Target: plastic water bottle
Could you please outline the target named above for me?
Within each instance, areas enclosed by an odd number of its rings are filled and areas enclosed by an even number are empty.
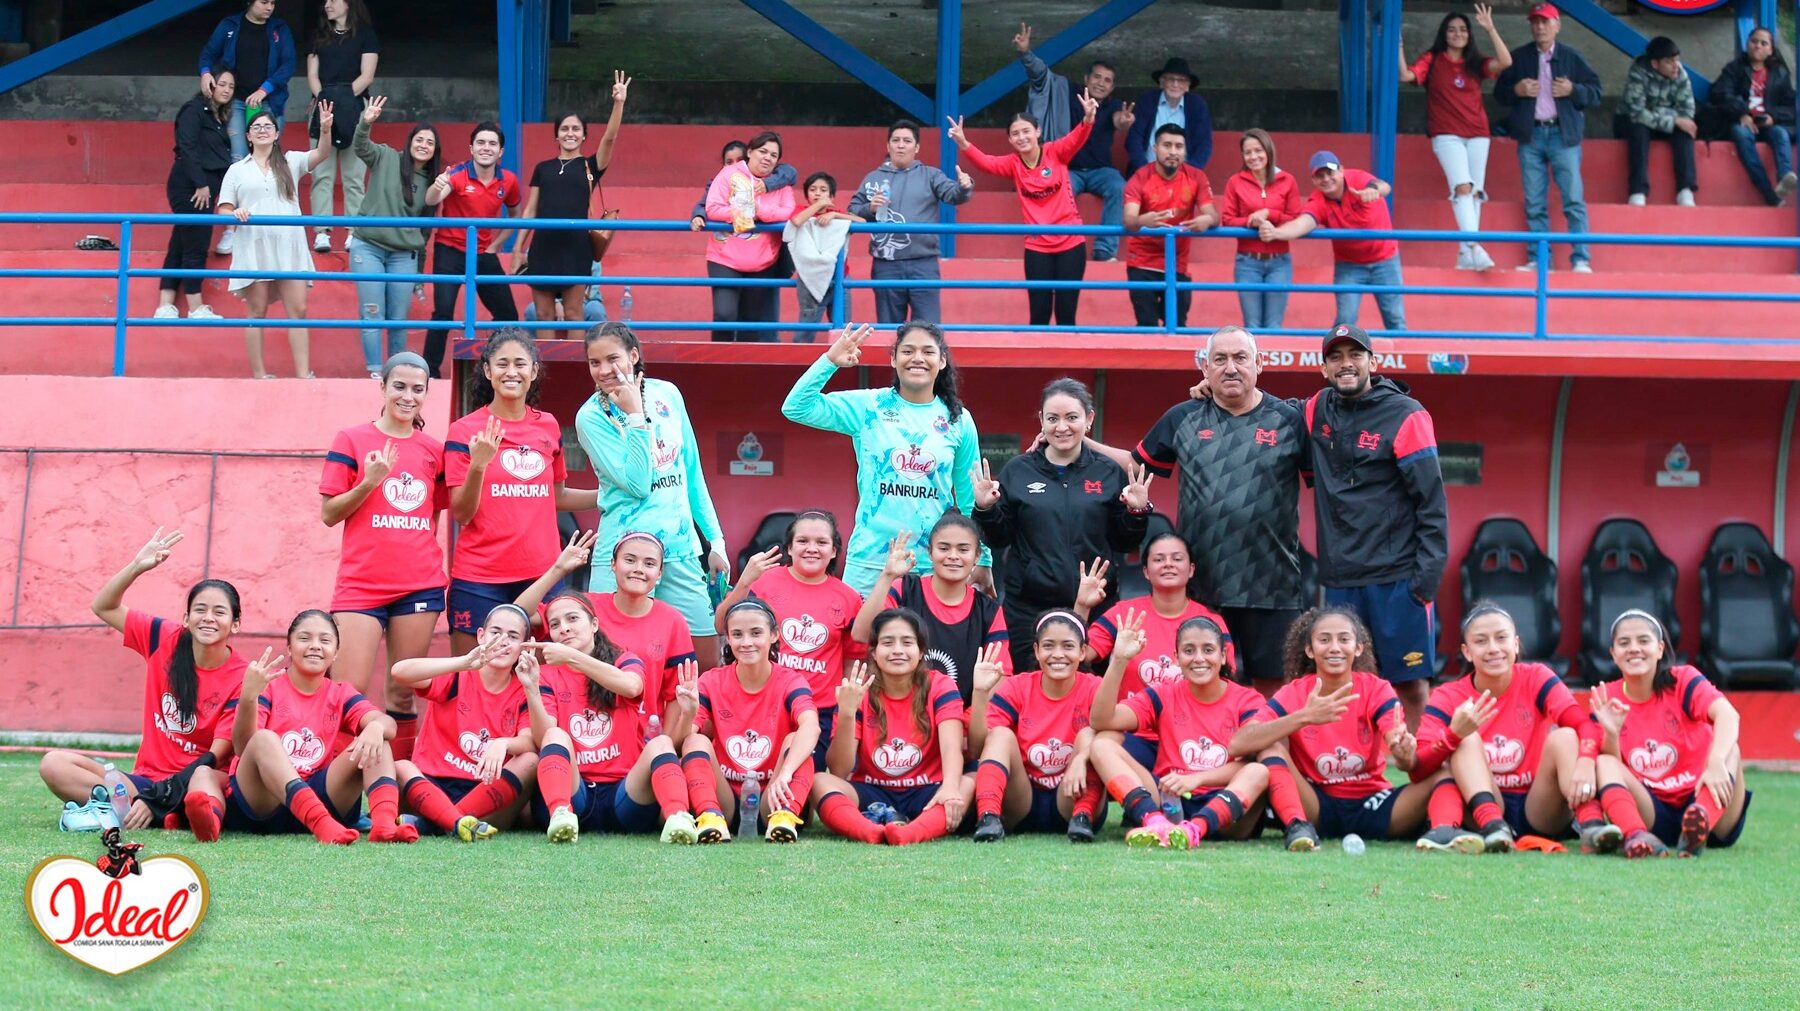
[[[756,836],[761,795],[760,778],[755,773],[746,777],[741,794],[740,817],[737,833],[737,837],[748,839]]]
[[[1355,857],[1365,854],[1365,843],[1359,835],[1352,833],[1342,837],[1342,847],[1345,854]]]
[[[127,778],[111,762],[104,764],[103,780],[105,784],[110,802],[116,810],[123,811],[130,806],[130,797]]]
[[[631,285],[625,285],[622,292],[620,305],[623,321],[628,322],[632,321],[633,305],[633,297]]]
[[[648,744],[652,739],[663,734],[660,717],[655,714],[651,714],[648,720],[643,743]]]

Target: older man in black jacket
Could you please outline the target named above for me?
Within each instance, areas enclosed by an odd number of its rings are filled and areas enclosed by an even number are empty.
[[[1600,80],[1576,48],[1557,42],[1561,13],[1551,3],[1539,3],[1530,9],[1529,23],[1534,42],[1513,50],[1511,65],[1501,73],[1495,84],[1495,98],[1507,111],[1507,128],[1517,143],[1528,228],[1535,232],[1548,232],[1548,183],[1552,175],[1560,192],[1565,219],[1571,235],[1589,231],[1581,173],[1581,146],[1585,125],[1584,110],[1598,106],[1602,95]],[[1591,257],[1586,243],[1575,243],[1571,251],[1572,269],[1578,273],[1591,273]],[[1520,270],[1535,270],[1535,247]]]

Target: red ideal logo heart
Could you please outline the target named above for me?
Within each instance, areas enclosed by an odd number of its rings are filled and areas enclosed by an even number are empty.
[[[1057,738],[1053,737],[1033,745],[1028,750],[1028,757],[1031,763],[1046,775],[1056,775],[1064,771],[1073,754],[1073,747]]]
[[[516,478],[521,481],[530,481],[542,473],[546,465],[544,456],[535,450],[528,448],[507,448],[501,454],[501,462],[503,467]]]
[[[570,736],[583,747],[592,747],[597,746],[607,739],[612,728],[611,714],[590,709],[585,710],[570,717]]]
[[[383,482],[383,494],[392,507],[399,511],[410,513],[425,502],[429,490],[425,482],[417,480],[407,473],[402,473],[388,478]]]
[[[1210,738],[1202,736],[1196,739],[1181,742],[1180,753],[1183,761],[1191,772],[1199,772],[1210,771],[1221,767],[1229,762],[1230,756],[1226,749]]]
[[[138,969],[170,953],[190,938],[206,913],[211,890],[199,867],[183,856],[163,855],[141,860],[142,873],[113,879],[98,869],[94,862],[67,856],[51,857],[39,863],[26,880],[25,899],[28,913],[37,929],[57,950],[92,968],[116,976]]]
[[[812,652],[824,644],[829,634],[829,629],[823,624],[814,620],[810,615],[803,615],[798,618],[789,618],[782,622],[780,633],[784,646],[793,652],[802,654]]]
[[[1498,773],[1511,773],[1519,767],[1524,757],[1524,745],[1519,740],[1496,734],[1490,739],[1483,742],[1487,761],[1492,771]]]

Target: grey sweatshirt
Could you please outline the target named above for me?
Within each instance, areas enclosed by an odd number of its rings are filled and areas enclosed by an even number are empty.
[[[887,163],[868,174],[848,203],[847,212],[870,221],[912,224],[934,224],[939,222],[939,203],[961,204],[967,201],[972,191],[963,189],[936,167],[917,161],[904,170],[900,170]],[[903,233],[877,233],[871,235],[870,250],[872,258],[883,260],[901,260],[936,258],[939,254],[939,236],[935,234]],[[877,212],[869,201],[877,194],[886,194],[888,203]]]

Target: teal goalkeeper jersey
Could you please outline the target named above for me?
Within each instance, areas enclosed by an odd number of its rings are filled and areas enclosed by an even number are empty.
[[[846,549],[844,581],[866,597],[884,567],[891,540],[903,531],[912,537],[920,574],[931,571],[925,537],[939,518],[952,506],[967,514],[974,507],[971,472],[979,460],[978,433],[971,414],[965,409],[953,423],[941,399],[923,405],[908,402],[893,388],[855,390],[826,394],[821,392],[837,370],[829,360],[821,356],[798,381],[783,404],[783,416],[801,424],[851,436],[857,461],[859,498],[854,523]],[[978,562],[989,565],[989,553],[984,546]]]
[[[612,548],[624,533],[636,531],[651,532],[663,541],[666,559],[693,558],[700,552],[695,527],[714,543],[722,543],[720,525],[707,488],[691,423],[679,388],[663,380],[646,377],[642,396],[648,427],[631,427],[617,407],[595,395],[582,405],[575,418],[578,439],[598,475],[601,519],[591,564],[597,570],[610,570]]]

